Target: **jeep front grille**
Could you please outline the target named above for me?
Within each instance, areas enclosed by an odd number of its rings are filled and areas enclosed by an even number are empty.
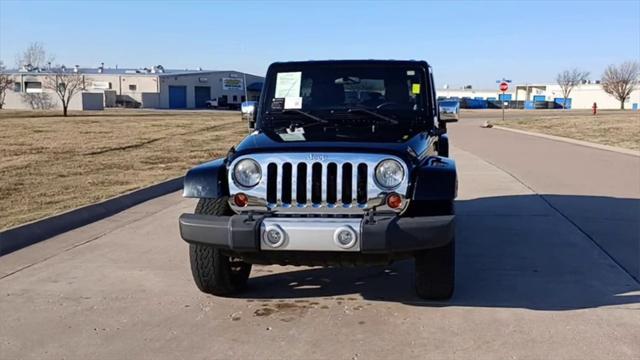
[[[250,210],[258,209],[286,212],[297,212],[323,208],[336,212],[346,209],[360,210],[380,205],[387,192],[394,191],[405,197],[408,184],[407,176],[397,188],[390,190],[379,187],[376,182],[374,173],[376,165],[382,160],[391,158],[399,161],[408,173],[403,161],[393,156],[373,154],[345,153],[282,153],[278,154],[256,154],[239,157],[229,165],[229,184],[231,196],[241,191],[250,197]],[[252,158],[262,166],[262,178],[258,185],[250,189],[243,189],[235,184],[231,175],[235,163],[246,158]],[[244,210],[233,207],[237,211]]]
[[[267,165],[266,177],[266,199],[269,207],[280,206],[295,206],[299,204],[310,205],[316,207],[325,205],[329,207],[358,205],[367,203],[367,193],[368,165],[364,163],[353,164],[349,162],[343,163],[330,162],[326,163],[316,162],[309,163],[305,162],[293,163],[289,162],[279,163],[272,162]]]

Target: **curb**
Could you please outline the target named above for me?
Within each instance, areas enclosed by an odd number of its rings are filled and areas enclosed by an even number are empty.
[[[0,233],[0,256],[4,255],[60,234],[108,217],[141,203],[149,200],[181,189],[183,185],[183,176],[139,189],[96,203],[84,206],[42,219],[8,229]]]
[[[544,138],[552,140],[564,142],[582,146],[594,148],[602,150],[620,153],[628,155],[636,156],[640,157],[640,151],[637,151],[618,147],[600,144],[579,140],[563,137],[532,132],[516,129],[499,126],[494,125],[493,128],[522,134]]]

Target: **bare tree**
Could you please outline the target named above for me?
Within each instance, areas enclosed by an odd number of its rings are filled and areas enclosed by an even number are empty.
[[[39,42],[32,42],[24,51],[16,56],[16,66],[19,68],[23,66],[30,66],[33,68],[45,69],[45,65],[49,66],[54,60],[54,56],[49,54],[48,55],[43,43]]]
[[[566,109],[566,104],[571,92],[574,88],[582,83],[586,80],[590,73],[585,71],[581,71],[575,68],[572,70],[565,70],[557,75],[556,80],[561,89],[563,96],[563,110]]]
[[[12,87],[14,82],[13,80],[8,74],[4,73],[0,73],[0,109],[4,108],[3,107],[7,91]]]
[[[52,55],[48,54],[43,43],[39,42],[31,42],[24,51],[16,55],[16,67],[20,68],[25,67],[30,71],[35,70],[45,70],[50,67],[55,58]],[[33,109],[38,109],[43,110],[52,108],[53,104],[50,96],[46,93],[23,92],[21,95],[22,101],[27,104]]]
[[[68,73],[61,69],[57,69],[45,76],[43,83],[43,88],[50,90],[56,94],[60,100],[63,108],[63,116],[67,116],[68,106],[73,97],[85,89],[85,85],[84,76],[78,72]]]
[[[54,108],[55,106],[49,94],[42,92],[37,93],[22,93],[21,95],[22,101],[30,106],[34,110],[48,110]]]
[[[624,111],[624,104],[640,81],[640,63],[633,61],[629,61],[623,63],[618,66],[614,65],[609,65],[605,70],[602,76],[601,83],[604,91],[613,96],[620,101],[620,109]]]
[[[0,109],[2,109],[4,104],[5,97],[8,90],[13,84],[13,80],[9,75],[9,74],[4,72],[5,68],[3,63],[4,62],[0,61]]]

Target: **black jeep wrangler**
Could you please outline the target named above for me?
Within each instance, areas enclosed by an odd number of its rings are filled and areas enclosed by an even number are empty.
[[[179,220],[181,237],[190,244],[190,260],[194,281],[201,291],[217,295],[229,295],[242,290],[247,282],[252,264],[317,265],[384,264],[407,258],[415,258],[415,288],[419,296],[428,299],[449,299],[454,290],[454,201],[457,191],[456,163],[448,157],[447,122],[457,120],[457,108],[453,105],[438,109],[431,67],[425,61],[318,61],[275,63],[269,67],[260,100],[254,112],[255,130],[229,152],[227,156],[195,167],[187,173],[184,182],[184,197],[199,198],[194,214],[182,214]]]

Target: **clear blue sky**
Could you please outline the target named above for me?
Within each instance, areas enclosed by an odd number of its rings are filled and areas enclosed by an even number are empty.
[[[113,1],[109,2],[51,1],[44,2],[0,0],[0,58],[8,65],[15,66],[15,56],[31,42],[42,41],[60,64],[94,67],[103,61],[107,66],[140,67],[161,64],[168,68],[233,69],[263,75],[268,64],[275,61],[339,58],[425,59],[434,66],[438,87],[445,83],[455,86],[471,84],[476,88],[495,87],[495,80],[504,76],[518,83],[552,81],[560,70],[576,67],[590,71],[593,79],[599,78],[606,65],[640,58],[640,1],[504,2],[467,1],[453,2],[278,2]]]

